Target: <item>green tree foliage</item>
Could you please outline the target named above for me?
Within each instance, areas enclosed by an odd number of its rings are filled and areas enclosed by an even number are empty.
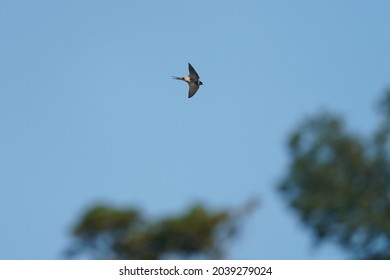
[[[383,120],[371,137],[362,137],[348,130],[340,117],[327,113],[321,113],[303,122],[291,135],[289,141],[289,149],[291,160],[288,173],[279,185],[279,189],[288,203],[299,215],[304,224],[308,226],[314,233],[318,241],[329,240],[335,241],[351,252],[356,258],[371,259],[390,259],[390,144],[389,140],[390,124],[390,92],[388,92],[380,104]]]
[[[73,242],[67,251],[67,255],[72,258],[84,254],[87,258],[102,259],[132,259],[199,258],[223,258],[223,247],[227,241],[234,237],[238,229],[238,224],[242,218],[252,210],[253,203],[248,203],[239,211],[212,211],[201,205],[196,205],[189,209],[183,214],[154,221],[147,220],[138,210],[130,208],[116,208],[109,205],[97,205],[86,211],[80,221],[73,229]]]

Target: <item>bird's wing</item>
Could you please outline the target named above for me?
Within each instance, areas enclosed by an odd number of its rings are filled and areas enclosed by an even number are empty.
[[[199,76],[195,70],[189,62],[188,65],[190,75],[189,76],[194,79],[199,79]]]
[[[190,85],[189,83],[189,87],[188,98],[190,98],[198,91],[199,87],[200,86],[195,83],[191,83]]]

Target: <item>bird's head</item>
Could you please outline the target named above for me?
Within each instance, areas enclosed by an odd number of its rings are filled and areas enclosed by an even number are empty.
[[[200,85],[204,85],[203,84],[201,80],[198,80],[198,84]]]

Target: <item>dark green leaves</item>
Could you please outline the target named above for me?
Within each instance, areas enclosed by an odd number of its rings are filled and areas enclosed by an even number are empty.
[[[306,120],[291,134],[289,142],[289,150],[291,157],[289,171],[278,187],[291,207],[297,212],[304,223],[312,229],[318,241],[327,240],[334,240],[355,254],[358,258],[390,258],[390,178],[389,143],[388,139],[390,118],[390,93],[388,93],[382,104],[382,112],[384,112],[384,120],[372,137],[366,139],[348,131],[340,117],[322,113]]]

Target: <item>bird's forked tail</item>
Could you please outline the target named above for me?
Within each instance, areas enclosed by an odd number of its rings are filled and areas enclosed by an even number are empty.
[[[185,80],[183,79],[185,78],[181,77],[172,76],[173,79],[180,80]]]

